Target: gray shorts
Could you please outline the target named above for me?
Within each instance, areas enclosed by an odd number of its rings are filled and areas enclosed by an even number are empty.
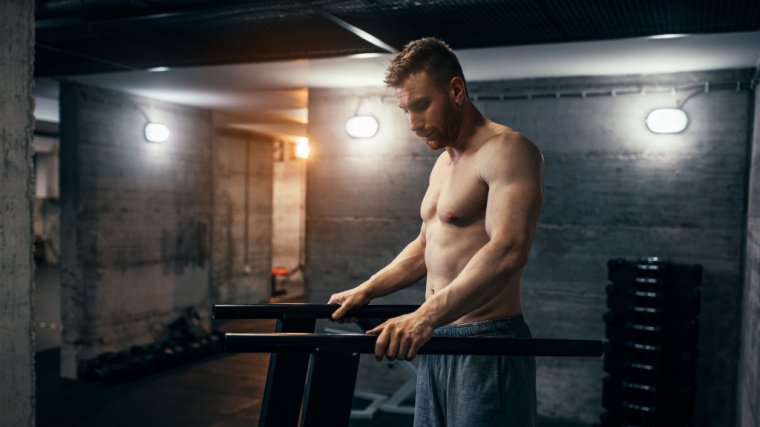
[[[479,356],[457,355],[421,355],[417,382],[414,427],[449,426],[456,427],[519,426],[536,427],[536,377],[535,356]],[[521,314],[509,317],[470,323],[444,326],[436,329],[434,336],[466,337],[496,337],[531,338],[531,333]]]

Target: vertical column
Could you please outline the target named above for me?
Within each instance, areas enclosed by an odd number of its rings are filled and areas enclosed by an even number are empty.
[[[0,1],[0,38],[2,45],[0,52],[0,149],[0,426],[34,426],[35,412],[34,389],[34,349],[32,335],[33,313],[33,283],[34,268],[32,252],[33,241],[32,214],[32,201],[34,186],[32,162],[33,94],[34,2],[20,0]]]
[[[750,161],[748,183],[745,259],[744,264],[745,276],[743,293],[742,322],[740,341],[737,410],[738,426],[747,427],[760,425],[760,394],[756,392],[760,389],[760,336],[756,327],[760,322],[760,94],[756,86],[751,110],[754,114],[754,121],[751,127],[751,142],[748,148]]]

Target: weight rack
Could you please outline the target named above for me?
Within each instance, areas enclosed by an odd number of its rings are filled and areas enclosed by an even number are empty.
[[[696,387],[696,367],[698,355],[698,317],[700,306],[701,265],[678,265],[656,257],[643,257],[635,262],[617,259],[608,261],[609,284],[606,289],[608,311],[604,316],[606,334],[604,368],[608,375],[603,380],[603,405],[606,411],[601,417],[602,427],[685,427],[693,425],[694,402]]]

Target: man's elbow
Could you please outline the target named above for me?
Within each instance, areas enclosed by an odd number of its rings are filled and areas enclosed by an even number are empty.
[[[530,251],[530,247],[527,245],[512,244],[514,245],[505,245],[501,247],[502,254],[501,259],[502,260],[501,265],[504,270],[515,270],[523,268],[528,262]]]
[[[520,269],[527,265],[530,250],[520,249],[511,252],[509,256],[509,261],[508,263],[510,267],[516,269]]]

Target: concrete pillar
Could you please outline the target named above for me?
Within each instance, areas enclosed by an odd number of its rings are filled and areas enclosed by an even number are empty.
[[[277,157],[274,166],[273,201],[273,247],[272,252],[273,266],[294,269],[303,262],[303,244],[305,224],[305,179],[306,167],[308,159],[294,158],[295,144],[286,141],[280,143],[280,148],[281,157]],[[290,281],[299,280],[300,274],[296,274]]]
[[[0,110],[0,142],[2,157],[0,164],[0,426],[33,426],[35,422],[35,387],[33,341],[32,331],[33,315],[34,262],[32,252],[32,208],[34,183],[32,163],[33,101],[32,88],[33,84],[34,2],[21,0],[5,0],[0,3]]]
[[[754,121],[752,141],[752,153],[748,191],[748,215],[747,222],[744,293],[742,312],[741,348],[739,358],[738,393],[737,403],[738,425],[742,427],[751,427],[760,425],[760,331],[759,325],[760,321],[760,97],[755,90],[754,105]]]
[[[213,302],[218,303],[228,303],[241,304],[266,302],[270,296],[270,273],[272,265],[273,141],[268,137],[238,130],[217,130],[214,142],[214,191],[212,274]]]

